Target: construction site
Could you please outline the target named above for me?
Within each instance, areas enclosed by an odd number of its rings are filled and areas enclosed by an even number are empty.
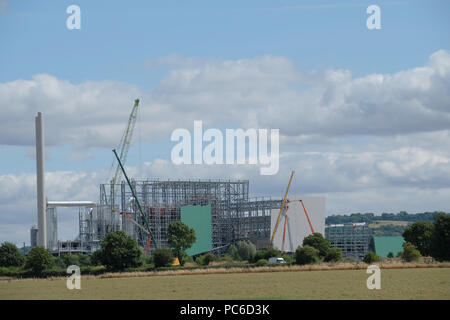
[[[44,174],[44,130],[42,114],[38,113],[36,118],[37,192],[38,226],[31,229],[31,244],[46,247],[52,254],[59,255],[63,253],[91,253],[99,249],[102,241],[108,233],[121,230],[136,240],[139,246],[148,254],[158,247],[168,247],[167,239],[168,227],[171,222],[180,220],[194,229],[198,235],[195,248],[190,251],[191,256],[208,252],[220,254],[228,249],[230,245],[240,241],[250,241],[259,249],[265,248],[271,244],[287,252],[293,252],[306,236],[314,232],[313,223],[317,232],[324,233],[325,199],[318,197],[305,198],[290,203],[287,194],[295,172],[292,172],[284,197],[278,199],[249,197],[249,180],[135,180],[127,176],[124,166],[130,146],[140,101],[136,99],[118,149],[113,151],[117,161],[114,175],[109,183],[100,184],[98,201],[72,200],[48,201],[45,193]],[[75,240],[58,240],[58,207],[79,207],[79,235]],[[284,218],[284,232],[276,233],[278,226]],[[311,220],[308,215],[305,205],[312,209]]]

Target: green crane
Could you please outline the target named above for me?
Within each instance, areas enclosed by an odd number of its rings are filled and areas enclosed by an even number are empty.
[[[146,255],[147,254],[150,244],[151,239],[153,238],[155,242],[155,246],[157,249],[158,245],[156,239],[154,239],[150,226],[148,222],[147,218],[143,212],[143,211],[132,184],[131,183],[119,158],[115,149],[113,149],[113,152],[118,161],[120,170],[122,171],[130,189],[133,197],[136,202],[138,209],[140,214],[145,223],[145,229],[148,231],[149,237],[145,251]],[[136,224],[142,229],[144,229],[143,227],[138,224],[132,219],[128,218],[131,220]]]

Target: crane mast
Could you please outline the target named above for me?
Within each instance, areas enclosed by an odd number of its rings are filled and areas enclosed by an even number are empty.
[[[131,113],[129,117],[128,123],[125,131],[121,139],[119,147],[120,149],[120,154],[119,158],[121,163],[125,165],[126,161],[135,125],[138,111],[139,99],[135,99],[133,108]],[[113,208],[115,197],[116,191],[115,193],[115,188],[116,184],[120,181],[122,174],[119,163],[116,168],[115,173],[112,180],[111,201],[112,207]]]

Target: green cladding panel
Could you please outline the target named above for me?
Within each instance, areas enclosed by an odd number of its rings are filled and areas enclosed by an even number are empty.
[[[396,256],[398,252],[402,252],[403,251],[403,247],[402,246],[405,241],[402,236],[375,236],[374,239],[375,250],[376,254],[380,256],[381,257],[386,258],[390,251],[391,252],[392,252],[394,256]]]
[[[190,205],[181,207],[181,220],[182,222],[195,230],[196,237],[196,241],[191,248],[187,249],[186,252],[189,256],[200,254],[212,250],[212,232],[211,209],[211,205],[201,206],[194,206]]]

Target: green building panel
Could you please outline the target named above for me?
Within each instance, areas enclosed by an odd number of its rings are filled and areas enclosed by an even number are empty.
[[[196,241],[191,248],[187,249],[186,253],[191,256],[207,252],[212,250],[212,230],[211,209],[211,205],[201,206],[195,206],[190,205],[186,206],[181,206],[181,220],[182,222],[195,230],[196,237]]]
[[[374,237],[374,241],[375,251],[378,256],[385,258],[388,256],[389,252],[392,252],[395,257],[398,253],[403,251],[403,247],[402,246],[405,241],[402,236],[377,236],[379,237]]]

